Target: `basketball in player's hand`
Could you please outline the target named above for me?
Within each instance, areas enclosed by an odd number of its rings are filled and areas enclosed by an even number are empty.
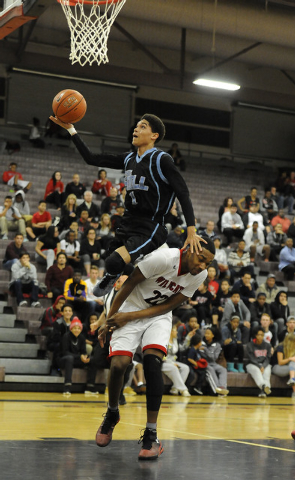
[[[56,117],[60,120],[65,123],[69,123],[73,124],[79,121],[83,118],[85,114],[87,109],[87,105],[85,100],[82,94],[77,91],[70,89],[65,89],[60,92],[54,97],[52,105],[53,112]]]
[[[294,440],[295,440],[295,430],[291,432],[291,435]]]

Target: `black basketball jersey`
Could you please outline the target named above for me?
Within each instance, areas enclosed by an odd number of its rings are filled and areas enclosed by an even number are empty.
[[[96,154],[92,154],[77,133],[72,138],[72,139],[86,163],[100,167],[107,167],[124,170],[125,174],[126,195],[125,202],[126,213],[138,217],[149,218],[157,223],[164,224],[165,218],[172,206],[176,195],[179,200],[188,226],[194,225],[195,221],[193,209],[189,195],[189,191],[183,178],[176,167],[172,158],[169,154],[154,147],[146,151],[140,158],[136,152],[126,153],[120,155]]]

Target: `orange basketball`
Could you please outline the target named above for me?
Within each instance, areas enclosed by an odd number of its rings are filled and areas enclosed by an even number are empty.
[[[87,109],[87,105],[85,100],[82,94],[77,91],[70,89],[65,89],[60,92],[55,96],[53,100],[52,107],[54,114],[60,120],[65,123],[75,123],[79,121],[83,118],[85,114]]]

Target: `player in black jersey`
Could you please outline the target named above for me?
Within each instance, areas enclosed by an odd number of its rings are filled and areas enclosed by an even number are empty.
[[[187,238],[184,246],[190,244],[191,251],[199,253],[202,249],[200,242],[201,238],[196,234],[194,213],[187,186],[169,154],[153,146],[165,137],[165,127],[161,119],[151,114],[145,114],[135,127],[133,135],[133,144],[138,151],[116,155],[108,154],[93,154],[77,133],[72,124],[65,124],[55,117],[49,118],[62,127],[68,130],[76,147],[87,164],[99,167],[108,167],[125,171],[125,183],[127,191],[125,201],[125,211],[121,225],[116,231],[116,236],[110,247],[111,253],[106,260],[106,274],[94,292],[98,296],[103,295],[109,291],[116,279],[123,271],[126,264],[133,262],[142,255],[146,255],[161,246],[166,241],[167,233],[165,226],[165,216],[169,213],[176,195],[180,203],[187,225]]]

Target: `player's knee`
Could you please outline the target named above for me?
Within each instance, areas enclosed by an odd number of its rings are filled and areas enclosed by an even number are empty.
[[[124,269],[125,265],[125,263],[123,259],[117,252],[114,252],[106,259],[105,264],[106,270],[109,274],[114,275],[120,274]]]
[[[147,409],[151,411],[158,411],[160,407],[162,395],[163,395],[164,386],[161,367],[162,367],[162,362],[161,358],[156,355],[150,354],[144,356],[143,363],[145,379],[146,379],[146,389],[147,405]]]
[[[113,356],[111,362],[111,371],[114,376],[120,376],[124,375],[127,368],[130,364],[130,359],[128,356],[127,358],[123,356]]]

